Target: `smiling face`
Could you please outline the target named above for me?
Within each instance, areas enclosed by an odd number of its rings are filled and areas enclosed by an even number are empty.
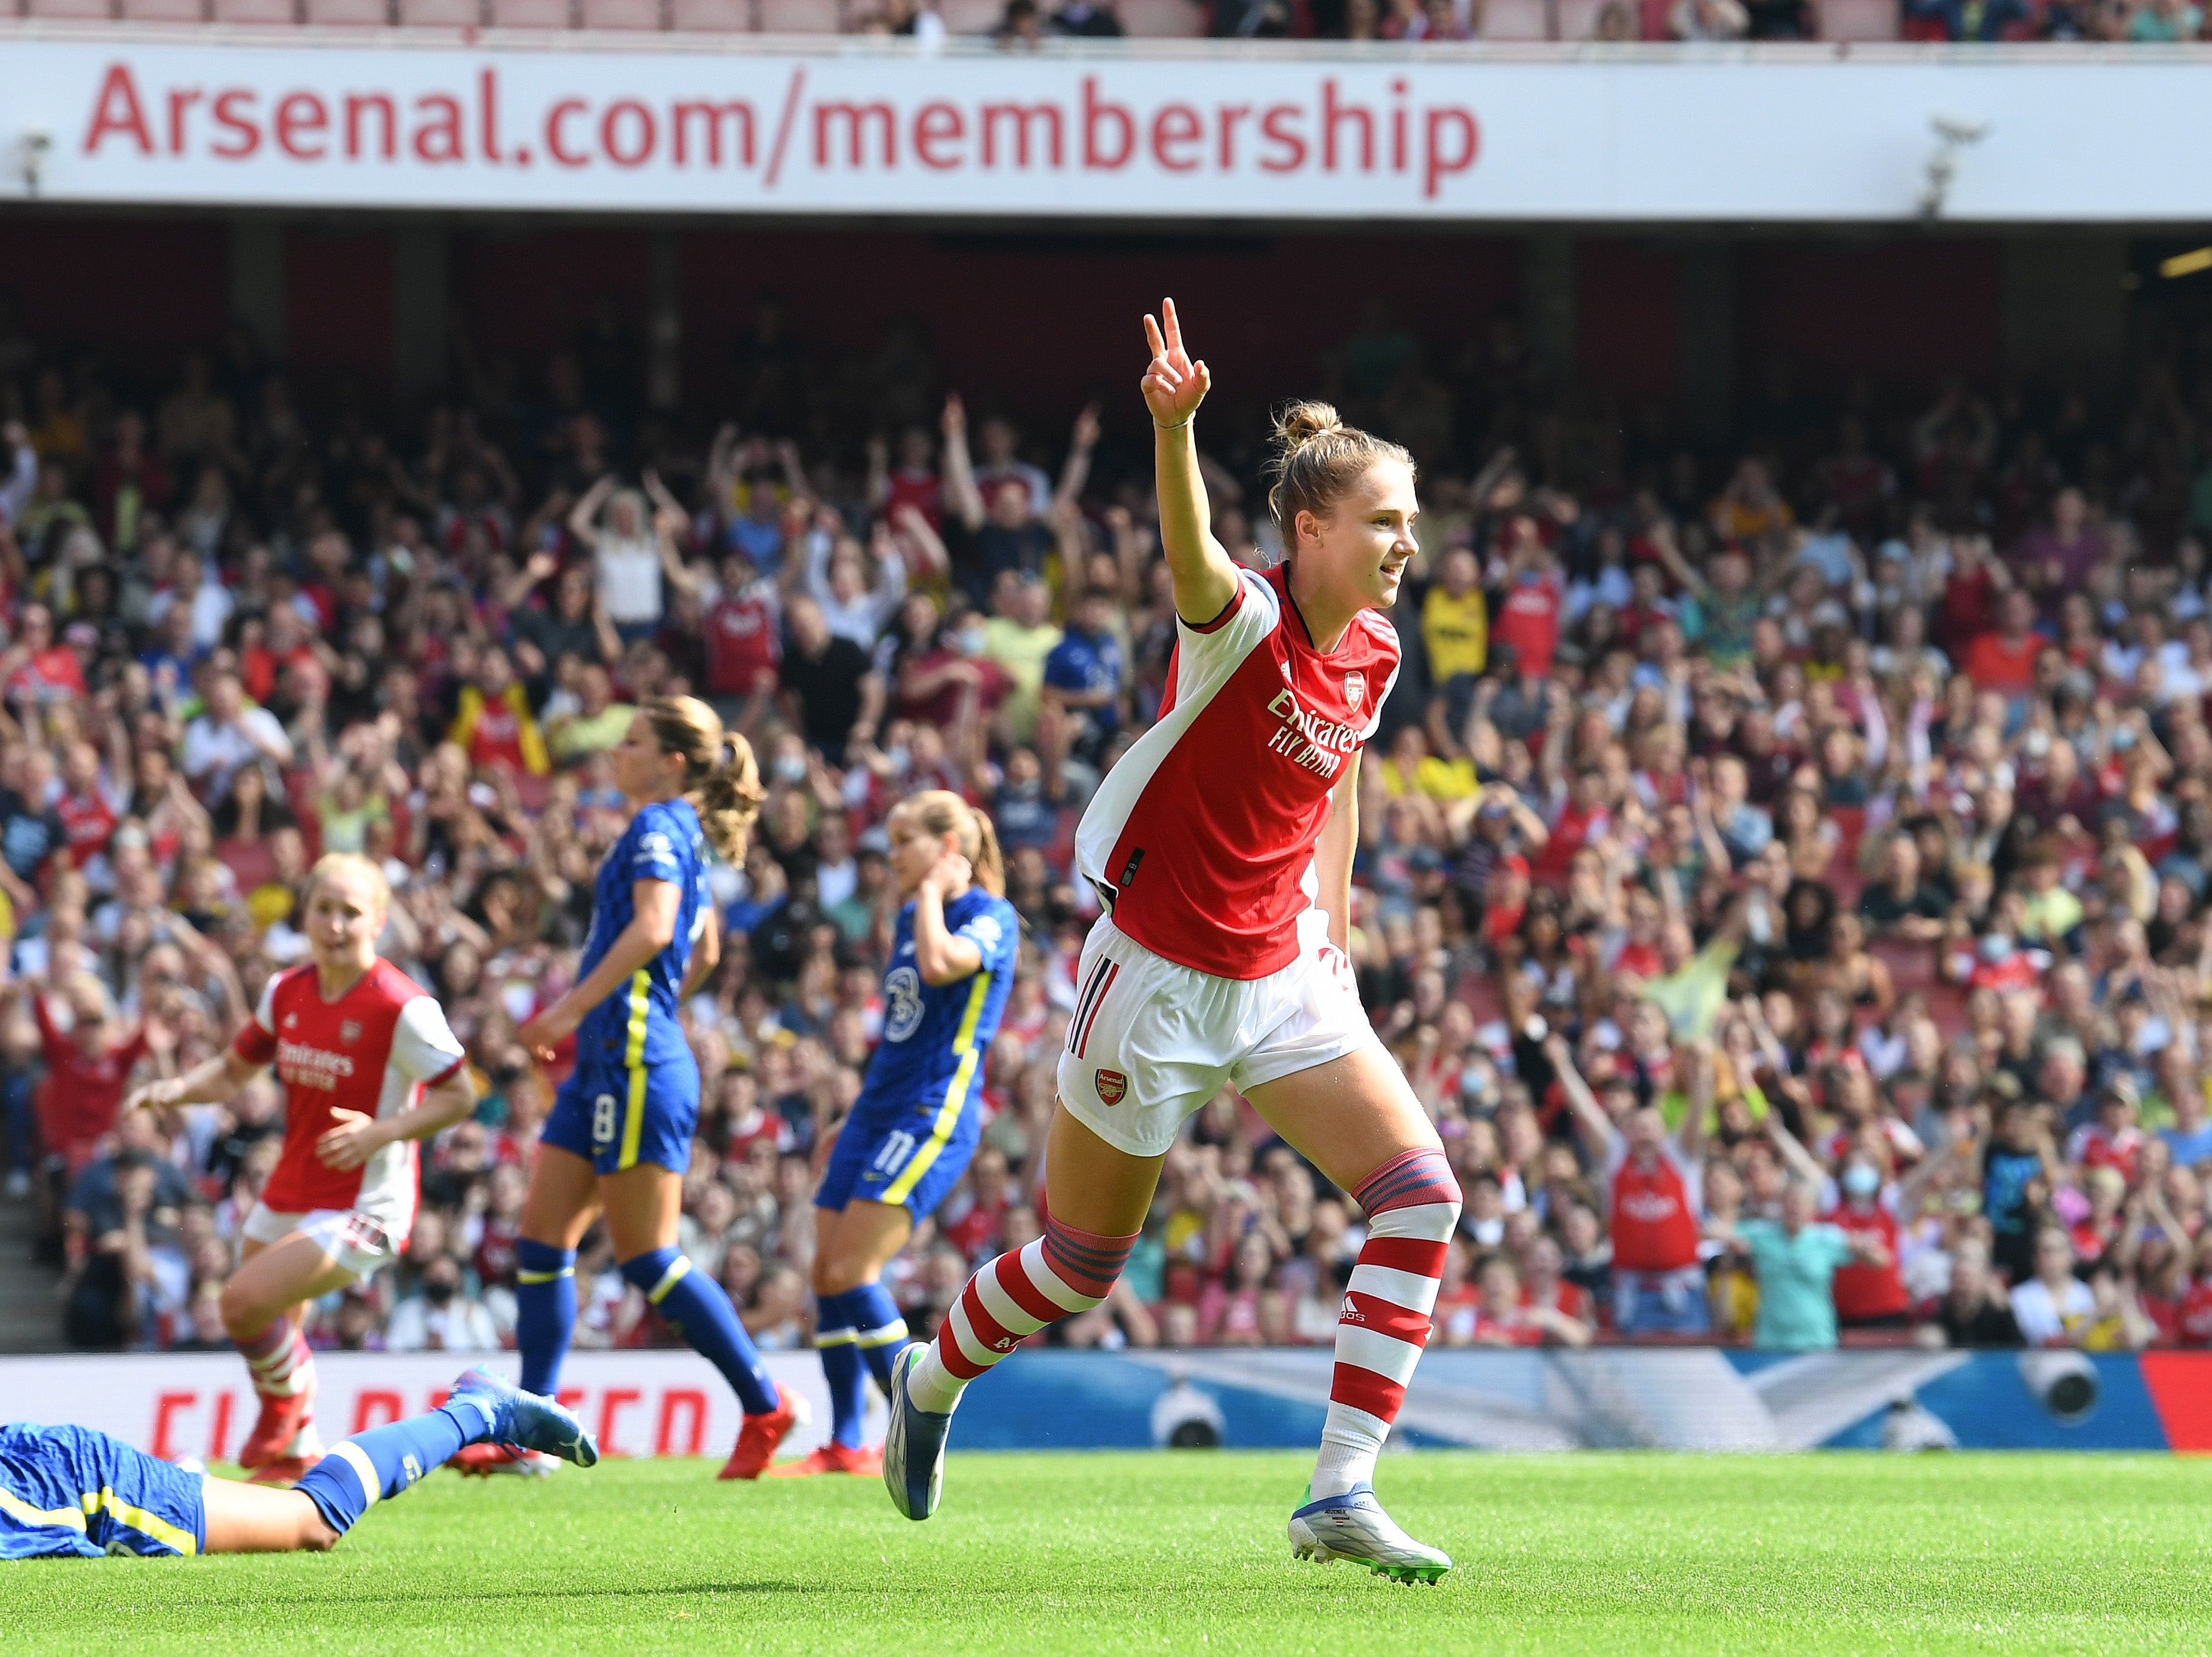
[[[1325,592],[1353,609],[1387,609],[1395,603],[1406,566],[1419,549],[1413,532],[1419,511],[1412,470],[1400,460],[1387,458],[1376,460],[1340,495],[1326,519],[1303,510],[1294,522],[1299,556],[1318,575]]]
[[[374,960],[376,942],[386,923],[386,901],[380,889],[367,869],[343,865],[325,873],[315,883],[307,903],[306,928],[317,966],[336,969],[363,969]]]

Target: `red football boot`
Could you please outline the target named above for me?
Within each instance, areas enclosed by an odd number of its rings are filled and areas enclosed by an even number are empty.
[[[837,1473],[880,1477],[883,1472],[881,1447],[848,1448],[831,1440],[803,1459],[769,1468],[764,1476],[772,1478],[793,1478]]]
[[[541,1453],[495,1442],[481,1442],[465,1446],[444,1465],[467,1477],[523,1476],[543,1476],[550,1474],[559,1464],[556,1458]]]
[[[284,1455],[267,1460],[251,1471],[247,1482],[254,1484],[275,1488],[289,1489],[323,1458],[319,1456]]]
[[[313,1399],[312,1394],[305,1391],[290,1396],[258,1395],[261,1403],[256,1424],[237,1454],[240,1465],[252,1471],[286,1455],[304,1428],[310,1427]]]
[[[746,1416],[732,1454],[717,1477],[721,1479],[758,1479],[768,1468],[776,1450],[789,1435],[811,1417],[811,1410],[804,1399],[778,1387],[778,1408],[769,1413]]]

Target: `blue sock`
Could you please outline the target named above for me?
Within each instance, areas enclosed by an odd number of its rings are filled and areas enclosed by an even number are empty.
[[[679,1249],[671,1247],[631,1259],[620,1266],[623,1278],[641,1290],[678,1336],[713,1363],[732,1386],[747,1415],[773,1412],[779,1405],[778,1391],[722,1289],[695,1271]]]
[[[816,1342],[833,1404],[832,1440],[843,1447],[858,1449],[864,1445],[864,1371],[850,1310],[851,1293],[820,1296]]]
[[[575,1321],[574,1252],[524,1239],[517,1243],[517,1346],[522,1360],[521,1389],[546,1397],[554,1394]]]
[[[894,1298],[880,1282],[870,1282],[858,1286],[842,1297],[846,1301],[858,1349],[887,1398],[892,1385],[892,1366],[898,1354],[911,1341],[908,1331]]]
[[[427,1414],[360,1433],[337,1444],[297,1482],[296,1490],[309,1496],[331,1528],[343,1534],[378,1500],[399,1494],[465,1446],[487,1437],[495,1419],[491,1404],[464,1395]]]

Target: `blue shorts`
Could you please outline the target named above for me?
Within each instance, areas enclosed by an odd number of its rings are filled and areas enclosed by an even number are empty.
[[[687,1049],[666,1059],[628,1066],[617,1062],[583,1060],[558,1090],[542,1131],[541,1140],[591,1161],[597,1174],[606,1174],[649,1162],[683,1174],[689,1170],[700,1104],[700,1077],[696,1060]]]
[[[72,1556],[98,1557],[112,1553],[191,1557],[205,1551],[205,1518],[201,1474],[185,1472],[94,1429],[74,1426],[46,1427],[16,1423],[0,1427],[0,1559]]]
[[[933,1213],[964,1173],[980,1138],[981,1114],[971,1102],[942,1136],[935,1132],[939,1110],[925,1106],[881,1108],[862,1102],[843,1121],[816,1197],[817,1207],[838,1212],[855,1199],[906,1206],[915,1221]]]

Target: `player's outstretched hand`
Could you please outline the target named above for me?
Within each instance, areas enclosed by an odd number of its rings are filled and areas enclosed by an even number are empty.
[[[1152,359],[1141,382],[1141,389],[1155,423],[1166,428],[1187,424],[1210,389],[1210,373],[1202,361],[1194,362],[1185,348],[1175,301],[1164,298],[1159,320],[1147,313],[1143,323]]]
[[[183,1094],[185,1084],[182,1077],[168,1077],[147,1083],[132,1091],[125,1102],[123,1108],[126,1112],[142,1108],[164,1108],[175,1103]]]

